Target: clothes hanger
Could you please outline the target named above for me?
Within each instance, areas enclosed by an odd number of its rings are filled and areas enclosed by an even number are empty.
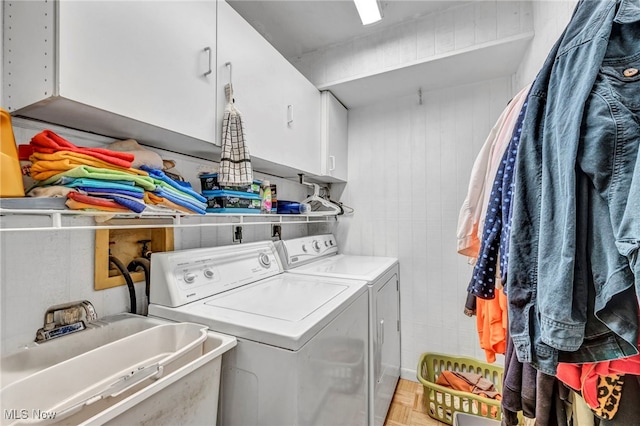
[[[330,199],[329,200],[330,202],[335,204],[340,207],[342,214],[346,215],[353,214],[355,210],[351,207],[348,206],[341,202],[334,201]]]
[[[313,211],[310,213],[315,213],[330,214],[339,215],[343,213],[342,208],[338,205],[324,198],[319,195],[320,191],[320,186],[317,184],[304,181],[304,175],[300,174],[300,183],[314,188],[313,194],[304,199],[301,203],[311,204],[314,203],[318,203],[330,210],[326,211]]]

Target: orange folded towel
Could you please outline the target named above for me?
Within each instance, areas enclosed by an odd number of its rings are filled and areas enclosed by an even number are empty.
[[[118,166],[126,168],[130,168],[134,159],[134,155],[130,153],[114,151],[102,148],[96,148],[78,147],[50,130],[45,130],[32,137],[30,144],[36,152],[49,153],[53,153],[59,151],[71,151],[86,154]]]
[[[35,152],[29,157],[32,162],[31,171],[32,178],[39,181],[44,181],[51,177],[56,175],[83,165],[129,173],[137,175],[148,176],[147,172],[138,169],[122,167],[86,154],[70,151],[58,151],[54,153]]]

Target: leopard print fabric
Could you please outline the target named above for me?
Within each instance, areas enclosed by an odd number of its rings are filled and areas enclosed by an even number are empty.
[[[599,376],[597,384],[597,393],[598,407],[592,410],[599,417],[606,420],[610,420],[614,417],[618,410],[622,393],[622,388],[624,381],[624,375],[608,375],[604,376]]]

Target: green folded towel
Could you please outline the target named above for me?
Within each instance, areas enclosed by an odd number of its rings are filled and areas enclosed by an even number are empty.
[[[148,176],[141,176],[119,171],[106,169],[83,165],[56,175],[46,180],[39,183],[40,186],[51,184],[57,181],[63,177],[84,178],[124,181],[131,181],[148,191],[154,191],[156,188],[155,179]]]

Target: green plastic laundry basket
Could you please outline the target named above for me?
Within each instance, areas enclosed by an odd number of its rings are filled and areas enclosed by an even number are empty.
[[[459,412],[495,420],[502,420],[501,401],[465,392],[455,390],[436,384],[437,377],[444,371],[467,372],[479,374],[494,384],[498,392],[502,392],[503,368],[485,363],[472,358],[451,356],[437,353],[423,353],[420,358],[417,371],[418,380],[424,385],[423,403],[429,416],[441,422],[453,425],[454,413]]]

